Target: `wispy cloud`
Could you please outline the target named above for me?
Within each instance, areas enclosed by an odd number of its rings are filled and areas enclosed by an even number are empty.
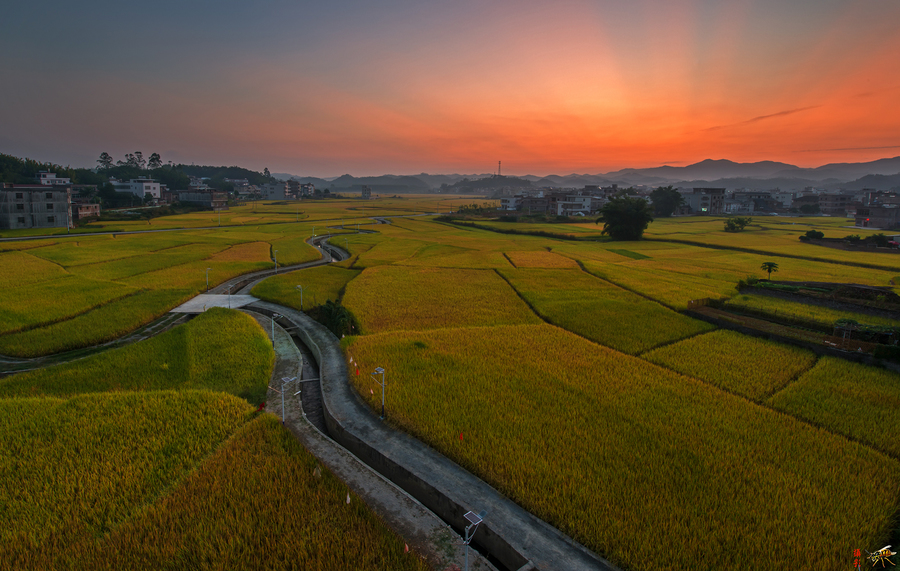
[[[815,149],[797,150],[792,152],[824,152],[845,151],[868,150],[872,150],[893,149],[900,148],[900,145],[891,145],[889,146],[882,146],[860,147],[837,148],[821,149]]]
[[[703,130],[705,131],[710,131],[739,126],[746,125],[773,118],[786,116],[820,107],[822,105],[817,105],[811,106],[788,110],[752,118],[741,122],[725,125],[715,126]]]

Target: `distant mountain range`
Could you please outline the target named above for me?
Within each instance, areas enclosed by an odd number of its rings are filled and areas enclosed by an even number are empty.
[[[532,182],[534,188],[549,187],[580,188],[586,185],[655,186],[674,185],[678,187],[711,187],[796,190],[811,187],[833,190],[841,189],[858,190],[865,188],[880,190],[900,190],[900,156],[861,163],[833,163],[814,168],[803,168],[785,163],[770,161],[747,163],[708,159],[685,167],[664,166],[640,169],[625,169],[602,174],[581,174],[537,176],[531,175],[514,177]],[[449,186],[466,178],[473,180],[488,178],[491,174],[452,174],[386,175],[371,177],[356,177],[345,175],[332,179],[298,176],[285,173],[272,173],[275,177],[283,180],[294,179],[323,188],[330,188],[332,192],[357,191],[364,185],[369,186],[375,194],[396,193],[426,193],[445,185]]]

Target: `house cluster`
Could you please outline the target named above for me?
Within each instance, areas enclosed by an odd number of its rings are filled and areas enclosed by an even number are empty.
[[[2,183],[0,190],[0,229],[55,228],[71,228],[79,219],[100,216],[100,205],[72,199],[75,192],[87,189],[95,189],[95,185],[73,185],[70,179],[56,176],[56,172],[38,172],[34,183],[24,184]]]
[[[712,188],[677,188],[683,199],[683,205],[676,211],[675,215],[820,214],[839,217],[855,218],[855,226],[888,229],[900,229],[900,193],[870,190],[829,192],[809,187],[801,191],[763,190]],[[622,190],[616,185],[607,186],[588,185],[581,189],[552,189],[520,190],[514,195],[500,197],[500,212],[540,213],[570,216],[596,214],[610,198]],[[651,188],[639,187],[632,190],[650,202]]]
[[[257,198],[267,200],[297,200],[307,197],[321,196],[321,191],[316,190],[314,184],[303,184],[296,180],[280,181],[258,185],[251,185],[247,179],[226,179],[225,182],[233,185],[235,196],[240,199],[250,199]]]
[[[609,197],[619,192],[618,186],[602,187],[595,185],[589,185],[580,190],[556,190],[548,188],[529,191],[522,191],[518,194],[501,198],[499,210],[509,212],[514,211],[527,214],[547,214],[565,216],[585,216],[597,213],[607,201]]]
[[[853,218],[855,226],[888,229],[900,228],[900,197],[897,192],[878,191],[870,189],[856,191],[842,190],[835,193],[809,187],[799,192],[784,192],[779,190],[763,191],[736,190],[725,197],[723,214],[783,214],[787,213],[820,214],[837,217]]]

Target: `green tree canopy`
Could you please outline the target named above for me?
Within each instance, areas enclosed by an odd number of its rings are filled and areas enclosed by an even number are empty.
[[[752,222],[752,218],[748,217],[736,217],[732,218],[728,218],[725,222],[724,226],[724,230],[728,232],[737,232],[743,230],[745,226]]]
[[[768,278],[771,279],[771,272],[778,272],[778,264],[774,262],[765,262],[761,265],[761,269],[768,272]]]
[[[671,185],[664,187],[659,187],[650,193],[650,198],[652,202],[655,215],[661,217],[670,217],[684,202],[683,196]]]
[[[600,212],[600,217],[596,220],[597,224],[604,222],[603,234],[608,234],[615,240],[639,240],[647,227],[653,220],[653,211],[650,205],[643,198],[624,196],[617,196],[610,199]]]
[[[99,164],[99,168],[104,169],[102,170],[107,170],[113,166],[114,162],[112,156],[106,152],[102,152],[97,162]]]

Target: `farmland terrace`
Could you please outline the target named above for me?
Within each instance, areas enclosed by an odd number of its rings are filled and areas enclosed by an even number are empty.
[[[351,400],[380,413],[382,389],[368,373],[383,366],[388,381],[386,426],[354,427],[367,414],[356,411],[350,423],[336,411],[324,414],[328,430],[379,444],[414,438],[493,488],[504,498],[622,570],[645,568],[666,544],[665,568],[694,569],[698,560],[714,560],[721,569],[784,569],[786,553],[805,553],[789,564],[801,569],[841,568],[856,547],[872,550],[898,541],[897,517],[900,506],[899,374],[720,328],[686,314],[690,300],[719,297],[746,303],[734,286],[766,262],[777,262],[779,277],[808,282],[844,282],[887,288],[900,273],[900,266],[876,253],[835,253],[834,260],[815,257],[796,236],[810,228],[835,233],[839,221],[811,219],[792,225],[756,222],[737,234],[723,232],[721,218],[654,221],[647,241],[555,240],[553,224],[534,225],[543,235],[503,234],[482,228],[455,226],[421,217],[401,217],[366,234],[335,234],[330,243],[346,251],[347,259],[268,278],[242,288],[298,325],[307,313],[335,301],[358,319],[328,363],[323,394],[326,410],[337,388],[353,386]],[[151,319],[205,289],[205,268],[210,268],[211,289],[248,271],[271,270],[274,250],[283,266],[313,261],[304,244],[314,225],[294,222],[233,229],[173,232],[136,241],[128,236],[51,244],[26,241],[4,246],[0,288],[18,296],[4,308],[12,317],[0,332],[0,346],[40,354],[58,348],[56,329],[97,312],[150,291],[160,297],[143,303]],[[239,397],[254,409],[264,401],[275,357],[270,344],[249,344],[229,332],[265,340],[268,335],[254,322],[245,330],[207,321],[239,319],[218,309],[146,341],[70,363],[0,379],[0,405],[33,398],[43,422],[78,423],[70,408],[135,406],[117,394],[197,399],[196,388]],[[301,488],[319,489],[317,464],[271,452],[283,439],[277,428],[254,421],[242,429],[241,408],[220,402],[220,415],[209,414],[210,443],[227,440],[228,460],[242,466],[253,458],[277,471],[297,461],[306,466],[292,476]],[[181,457],[180,469],[136,457],[125,464],[154,465],[162,486],[137,490],[133,505],[110,512],[102,527],[135,539],[134,508],[185,492],[180,482],[190,483],[195,497],[205,497],[196,475],[227,460],[202,450]],[[45,533],[61,526],[23,527],[15,509],[8,529],[52,561],[97,561],[110,552],[103,541],[63,555]],[[488,510],[482,546],[501,526],[500,512],[474,495],[451,503],[449,522],[458,527],[459,509]],[[60,522],[52,502],[74,492],[60,485],[28,492],[40,500],[31,513]],[[435,212],[435,197],[408,197],[369,215],[390,216],[392,208]],[[412,564],[413,558],[395,558],[396,540],[383,540],[388,569]],[[244,475],[245,484],[220,497],[244,502],[257,480]],[[343,205],[331,202],[308,216],[341,218]],[[322,568],[377,567],[344,560],[317,564]],[[222,544],[204,556],[220,562],[230,548]],[[139,320],[110,309],[130,332]],[[597,233],[595,224],[570,224],[570,232]],[[327,510],[315,517],[342,522],[342,514]],[[21,466],[49,471],[30,455]],[[9,439],[13,458],[28,442]],[[122,539],[121,554],[134,550],[134,539]],[[77,522],[96,522],[91,512],[79,512]],[[333,510],[348,505],[341,490]],[[142,522],[139,533],[154,533],[150,522]],[[309,518],[293,511],[298,525]],[[514,551],[538,564],[523,548]],[[275,552],[293,549],[289,541]]]

